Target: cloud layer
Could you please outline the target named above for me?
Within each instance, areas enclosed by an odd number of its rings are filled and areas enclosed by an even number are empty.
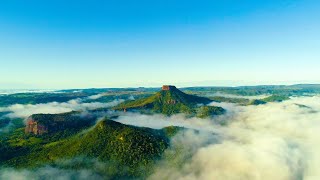
[[[214,121],[211,127],[213,131],[218,135],[216,139],[210,140],[208,136],[202,136],[198,134],[183,134],[177,136],[178,140],[173,140],[172,148],[167,151],[167,154],[171,154],[181,147],[181,144],[185,145],[183,153],[187,154],[182,159],[178,156],[171,156],[160,162],[156,171],[149,179],[159,179],[159,177],[166,179],[222,179],[233,180],[262,179],[297,180],[301,179],[310,180],[320,178],[320,145],[319,141],[320,133],[320,97],[308,97],[306,98],[296,98],[280,103],[270,103],[266,105],[241,107],[235,106],[231,114],[220,117],[228,122],[226,126],[214,125]],[[209,143],[199,143],[209,139]],[[209,129],[207,124],[203,129]],[[175,165],[178,161],[180,165]],[[191,146],[194,150],[190,151]]]
[[[117,121],[128,124],[159,129],[171,125],[184,127],[199,130],[196,132],[192,130],[177,134],[171,141],[171,147],[165,151],[164,158],[157,163],[155,170],[148,179],[155,180],[161,179],[178,180],[215,179],[238,180],[267,180],[271,179],[284,180],[316,180],[320,178],[320,145],[319,141],[320,133],[320,96],[313,97],[298,97],[279,103],[271,103],[255,106],[239,106],[227,103],[214,103],[210,105],[218,105],[227,109],[227,114],[210,119],[188,118],[184,115],[180,114],[169,117],[161,115],[143,115],[136,113],[121,113]],[[49,113],[66,112],[72,110],[85,110],[116,105],[120,101],[115,101],[111,103],[84,103],[75,100],[64,103],[53,103],[33,105],[13,105],[2,111],[11,111],[10,117],[25,117],[33,113]],[[67,179],[71,177],[100,178],[96,174],[86,170],[77,171],[59,170],[49,167],[32,171],[7,169],[0,171],[0,178],[20,178],[46,174],[46,178],[56,177],[62,179]]]
[[[5,169],[0,170],[0,179],[9,180],[31,180],[29,179],[37,180],[41,180],[45,179],[50,180],[69,180],[73,179],[82,180],[93,179],[98,180],[103,179],[102,177],[97,174],[92,172],[89,170],[66,170],[50,167],[44,167],[38,169],[34,171],[26,170]]]
[[[220,92],[215,92],[217,93],[211,93],[207,94],[207,96],[212,97],[216,96],[230,98],[241,98],[254,100],[255,99],[262,99],[268,97],[268,95],[264,95],[248,96],[243,96],[231,94],[228,94]]]
[[[53,113],[51,114],[69,112],[74,110],[75,111],[80,111],[91,110],[99,108],[106,108],[114,106],[124,101],[125,100],[119,99],[117,99],[111,102],[105,103],[96,102],[88,103],[83,103],[81,99],[74,99],[76,100],[71,100],[67,102],[60,103],[56,102],[47,103],[43,104],[34,104],[36,105],[29,104],[25,105],[19,104],[12,105],[8,107],[0,108],[0,112],[11,112],[5,116],[12,118],[25,118],[33,114],[42,113]]]

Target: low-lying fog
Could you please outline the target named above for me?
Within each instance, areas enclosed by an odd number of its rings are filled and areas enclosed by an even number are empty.
[[[121,115],[117,120],[121,123],[158,129],[164,127],[171,125],[200,130],[199,134],[192,131],[177,135],[171,140],[172,147],[167,149],[162,160],[157,163],[157,167],[155,171],[148,179],[170,179],[174,180],[178,179],[189,180],[197,179],[254,180],[268,180],[272,179],[283,180],[316,180],[320,179],[320,147],[319,139],[320,135],[320,96],[312,97],[296,97],[286,101],[278,103],[269,103],[264,105],[252,106],[238,106],[234,104],[222,103],[212,103],[212,105],[219,105],[227,109],[227,114],[210,119],[188,118],[181,114],[168,117],[161,115],[143,115],[136,113],[126,113]],[[70,179],[72,177],[79,179],[85,179],[89,177],[96,177],[88,170],[75,175],[73,171],[65,173],[65,170],[61,170],[61,173],[56,173],[57,169],[49,167],[33,171],[22,170],[4,169],[0,170],[0,179],[8,179],[18,177],[26,177],[32,178],[37,173],[47,172],[48,177],[53,174],[52,178]],[[10,111],[18,116],[24,116],[26,108],[17,108],[9,107],[6,110]],[[170,156],[178,146],[181,151],[175,156]],[[72,106],[59,106],[62,104],[57,104],[53,107],[65,108],[67,107],[72,109]],[[77,105],[83,106],[80,101]],[[33,105],[37,107],[40,105]]]
[[[256,99],[262,99],[267,97],[271,95],[263,95],[247,96],[243,96],[231,94],[224,93],[220,92],[215,92],[217,93],[210,93],[205,95],[209,97],[213,97],[217,96],[219,97],[234,98],[240,98],[253,100]]]

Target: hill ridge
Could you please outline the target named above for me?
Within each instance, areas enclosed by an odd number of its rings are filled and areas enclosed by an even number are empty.
[[[181,91],[173,85],[163,85],[160,91],[151,96],[137,100],[127,101],[113,108],[115,109],[113,110],[132,111],[148,112],[149,111],[157,113],[161,113],[166,115],[170,115],[180,113],[192,114],[196,114],[197,108],[205,105],[212,102],[209,98],[201,97],[185,93]],[[222,107],[220,110],[223,111]]]

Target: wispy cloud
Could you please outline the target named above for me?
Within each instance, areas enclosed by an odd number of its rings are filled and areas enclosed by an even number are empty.
[[[99,180],[104,178],[99,175],[91,171],[86,169],[78,170],[70,170],[62,169],[51,167],[44,167],[33,171],[24,169],[23,170],[9,169],[1,169],[0,172],[0,179],[7,180],[31,180],[29,179],[38,180],[48,179],[67,180],[76,179],[83,180],[92,179]]]
[[[182,179],[192,180],[199,179],[254,180],[258,179],[263,180],[275,179],[284,180],[314,180],[320,178],[320,146],[319,142],[320,132],[320,97],[296,97],[283,102],[254,106],[241,106],[225,103],[215,103],[211,105],[219,105],[227,109],[227,114],[206,119],[188,118],[184,115],[180,114],[168,117],[163,115],[144,115],[136,113],[121,113],[117,121],[128,124],[159,129],[170,125],[181,126],[199,131],[191,130],[178,134],[172,139],[170,148],[165,151],[163,159],[157,162],[155,170],[148,179],[156,180],[161,179],[177,180]],[[44,173],[50,178],[72,179],[70,174],[79,179],[83,172],[85,178],[100,178],[96,174],[86,170],[82,171],[60,170],[51,167],[43,169],[39,169],[34,171],[6,169],[0,170],[0,178],[15,178],[31,177],[38,174],[40,178]],[[88,109],[95,108],[100,105],[80,103],[76,100],[65,104],[59,102],[54,108]],[[23,106],[20,110],[43,108],[42,104],[29,109]],[[12,111],[24,116],[28,113],[20,113],[12,107]],[[43,114],[45,108],[40,110]],[[115,101],[113,105],[119,103]],[[52,107],[49,105],[43,107]]]
[[[58,91],[49,89],[0,89],[0,95],[7,95],[19,93],[59,93]]]
[[[82,111],[91,110],[99,108],[106,108],[114,106],[124,101],[125,100],[119,99],[117,99],[113,101],[105,103],[97,102],[87,103],[83,103],[81,99],[77,99],[73,100],[69,100],[71,101],[61,103],[55,102],[40,104],[34,104],[36,105],[29,104],[25,105],[21,104],[17,104],[2,108],[0,108],[0,112],[11,112],[5,116],[12,118],[25,118],[33,114],[42,113],[53,113],[51,114],[69,112],[74,110],[75,111]]]
[[[196,133],[192,134],[188,133],[178,135],[172,142],[172,148],[167,150],[167,154],[173,154],[182,145],[186,151],[180,151],[178,152],[186,155],[169,156],[160,162],[157,169],[150,179],[159,179],[159,177],[166,179],[225,179],[229,180],[265,179],[275,179],[286,180],[297,179],[318,179],[320,175],[319,163],[320,161],[318,137],[320,137],[320,97],[309,97],[307,98],[296,98],[280,103],[270,103],[266,105],[252,106],[242,107],[236,106],[232,114],[219,117],[226,120],[228,122],[226,126],[212,125],[214,134],[206,136]],[[304,108],[296,104],[304,104],[313,109]],[[209,143],[202,143],[209,140]],[[204,129],[209,129],[205,125]],[[189,151],[191,147],[194,151]]]

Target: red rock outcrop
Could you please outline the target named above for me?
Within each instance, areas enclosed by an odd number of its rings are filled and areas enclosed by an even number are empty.
[[[163,85],[162,88],[162,90],[168,91],[174,89],[176,89],[176,87],[171,85]]]
[[[32,133],[36,135],[41,135],[48,132],[48,127],[45,126],[40,124],[36,121],[35,122],[32,118],[28,118],[27,120],[27,124],[25,129],[25,133]]]
[[[71,131],[76,130],[93,125],[95,123],[96,117],[91,115],[81,115],[80,112],[67,112],[69,113],[53,114],[34,114],[30,116],[27,120],[25,129],[25,133],[38,135],[49,134],[61,131],[68,129]]]
[[[169,100],[165,103],[169,104],[173,104],[173,105],[178,103],[178,100],[176,100],[170,99],[172,100]]]

